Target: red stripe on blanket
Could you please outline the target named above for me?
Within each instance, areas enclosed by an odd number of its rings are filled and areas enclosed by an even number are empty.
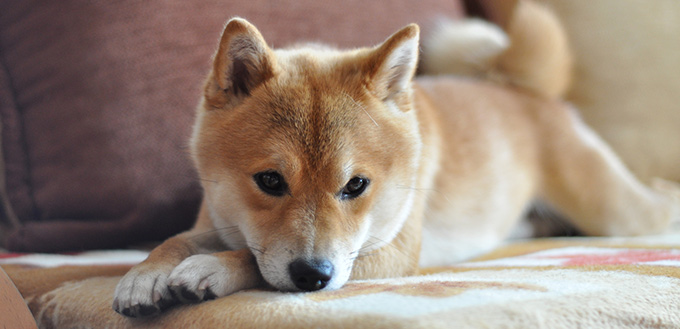
[[[669,250],[623,250],[623,251],[611,254],[610,253],[596,254],[587,253],[579,254],[569,254],[549,256],[540,256],[534,258],[553,259],[559,259],[564,260],[563,266],[605,265],[628,265],[660,261],[680,261],[680,254]]]
[[[11,253],[0,253],[0,259],[3,259],[16,258],[31,255],[35,255],[37,254],[27,253],[13,253],[9,252]],[[69,252],[71,253],[66,253],[52,254],[54,255],[75,256],[81,254],[80,252]]]
[[[26,253],[0,253],[0,259],[4,259],[20,257],[22,256],[29,255]]]

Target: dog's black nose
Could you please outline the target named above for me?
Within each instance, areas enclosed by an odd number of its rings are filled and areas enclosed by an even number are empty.
[[[296,287],[305,291],[313,291],[323,289],[331,279],[333,274],[333,265],[328,260],[322,259],[309,260],[298,259],[289,264],[289,273],[292,280]]]

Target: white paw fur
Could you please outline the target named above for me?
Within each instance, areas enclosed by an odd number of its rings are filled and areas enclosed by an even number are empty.
[[[152,315],[157,313],[173,303],[173,298],[167,286],[167,279],[173,267],[171,265],[167,266],[156,266],[152,267],[141,264],[135,267],[131,270],[121,279],[116,288],[114,295],[113,309],[117,312],[125,315],[135,317]]]
[[[168,285],[178,299],[184,303],[191,302],[196,302],[207,299],[226,296],[242,288],[233,270],[229,269],[219,258],[213,255],[205,254],[191,256],[187,258],[172,271],[168,279]]]

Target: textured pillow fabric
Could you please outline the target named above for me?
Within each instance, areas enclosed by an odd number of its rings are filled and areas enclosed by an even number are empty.
[[[55,251],[118,247],[151,239],[162,239],[191,226],[200,200],[200,190],[186,147],[203,80],[223,25],[230,16],[241,16],[253,21],[275,48],[300,40],[320,41],[348,47],[376,44],[407,23],[418,22],[426,28],[436,15],[460,16],[460,2],[451,0],[345,1],[200,1],[86,1],[82,0],[48,1],[8,0],[0,3],[0,112],[2,118],[2,146],[5,168],[7,198],[22,226],[10,233],[6,247],[18,251]]]

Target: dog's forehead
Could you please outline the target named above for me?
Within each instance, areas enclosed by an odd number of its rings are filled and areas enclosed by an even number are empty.
[[[340,88],[329,88],[327,81],[321,84],[317,84],[303,79],[296,81],[288,80],[268,86],[265,92],[269,94],[262,98],[260,108],[263,112],[263,124],[272,138],[284,143],[290,143],[308,157],[311,166],[319,166],[337,156],[351,139],[350,136],[360,134],[360,115],[366,115],[362,110],[359,103],[349,94]]]
[[[277,74],[254,91],[244,107],[238,111],[243,119],[238,122],[247,122],[248,132],[235,128],[250,136],[246,139],[259,142],[254,144],[261,148],[257,159],[274,167],[292,168],[295,173],[304,168],[314,171],[333,172],[337,175],[346,175],[348,171],[360,170],[367,162],[367,157],[374,157],[385,142],[381,134],[391,125],[380,104],[368,92],[358,71],[352,68],[352,57],[345,54],[320,58],[303,55],[288,58]]]

